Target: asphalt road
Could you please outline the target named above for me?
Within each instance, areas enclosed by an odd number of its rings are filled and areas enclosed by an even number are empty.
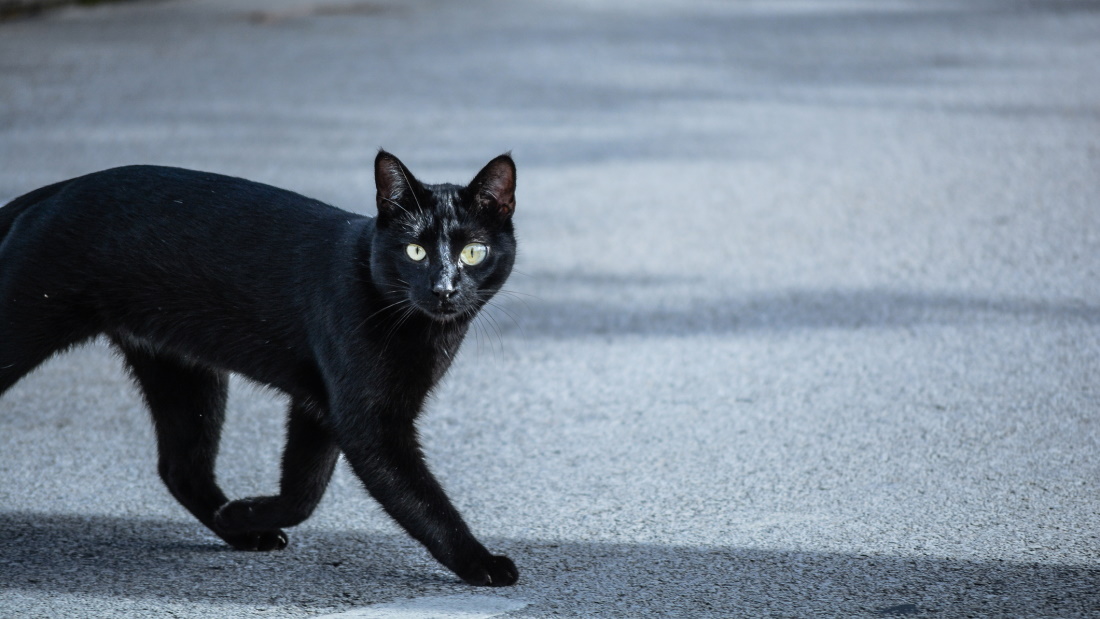
[[[120,164],[157,163],[217,171],[275,184],[360,212],[373,210],[372,156],[385,146],[427,181],[465,181],[492,156],[511,149],[519,167],[517,223],[522,253],[508,290],[468,342],[421,424],[433,467],[476,532],[522,570],[518,587],[488,592],[464,586],[389,522],[342,464],[316,516],[293,530],[289,549],[268,555],[230,552],[177,505],[157,479],[151,426],[116,357],[100,344],[57,357],[0,398],[0,617],[302,617],[352,611],[354,616],[691,617],[1097,617],[1100,605],[1100,4],[1094,2],[820,0],[767,2],[663,1],[531,2],[174,0],[100,5],[0,23],[0,201],[64,178]],[[233,497],[275,489],[284,404],[277,394],[236,382],[219,473]]]

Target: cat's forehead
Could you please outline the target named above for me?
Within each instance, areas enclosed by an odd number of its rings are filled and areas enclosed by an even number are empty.
[[[452,186],[436,186],[432,192],[436,202],[431,212],[437,224],[443,231],[448,232],[458,227],[460,222],[458,202],[459,198],[457,188]]]
[[[461,188],[453,185],[431,185],[426,187],[430,193],[430,204],[419,204],[419,207],[405,223],[408,231],[418,236],[426,234],[437,234],[449,236],[458,231],[475,227],[475,222],[462,202]]]

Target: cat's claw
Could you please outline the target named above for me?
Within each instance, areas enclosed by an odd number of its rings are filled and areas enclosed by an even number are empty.
[[[485,558],[469,565],[457,573],[467,584],[478,586],[488,586],[497,587],[514,585],[518,579],[518,571],[514,563],[506,556],[498,556],[490,555]]]
[[[281,529],[271,531],[255,531],[240,533],[230,533],[222,534],[221,537],[235,549],[245,551],[271,551],[284,549],[288,543],[288,536]]]

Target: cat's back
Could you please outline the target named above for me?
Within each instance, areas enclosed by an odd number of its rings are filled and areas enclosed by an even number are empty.
[[[55,280],[72,289],[92,288],[199,289],[218,291],[223,297],[238,293],[246,282],[269,289],[321,287],[324,279],[342,276],[360,253],[369,247],[373,220],[273,186],[219,174],[169,167],[139,165],[108,169],[59,183],[18,198],[3,209],[14,211],[13,224],[0,242],[0,260],[10,274],[16,270]]]
[[[345,215],[344,211],[285,189],[233,176],[181,168],[150,165],[131,165],[100,171],[69,180],[53,200],[59,207],[72,211],[92,210],[123,215],[154,215],[177,214],[180,218],[216,216],[228,214],[244,219],[251,216],[295,220],[321,221]]]
[[[361,227],[366,218],[290,191],[240,178],[213,173],[164,166],[134,165],[104,170],[65,181],[23,196],[3,208],[19,227],[11,242],[29,246],[49,244],[55,251],[67,248],[89,252],[89,257],[108,247],[126,254],[148,252],[203,254],[212,259],[232,249],[234,258],[241,259],[251,254],[268,254],[281,244],[304,250],[323,251],[347,235],[348,227]]]

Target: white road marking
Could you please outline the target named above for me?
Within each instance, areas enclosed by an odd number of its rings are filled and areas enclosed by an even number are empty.
[[[320,616],[314,619],[486,619],[523,608],[529,602],[482,594],[463,594],[451,596],[428,597],[377,604],[340,613]]]

